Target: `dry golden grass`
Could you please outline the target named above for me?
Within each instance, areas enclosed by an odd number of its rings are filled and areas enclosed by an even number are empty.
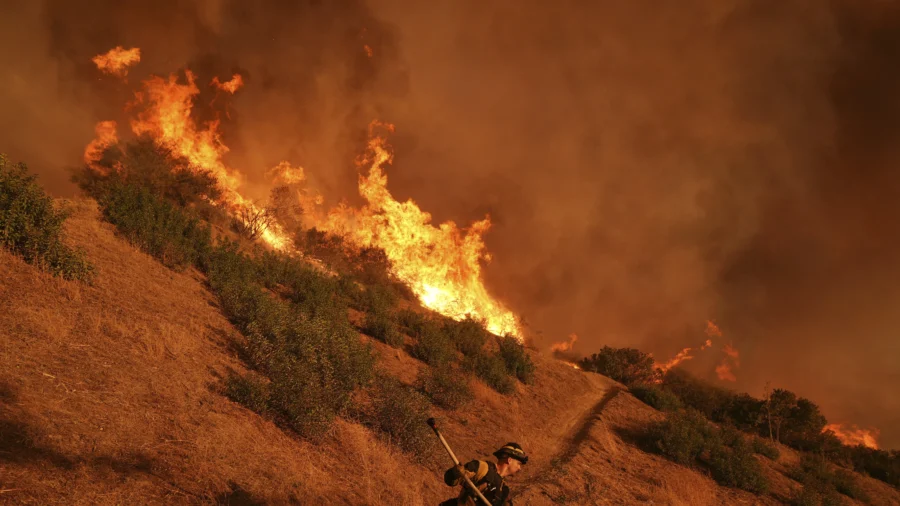
[[[111,226],[100,222],[92,201],[73,201],[74,215],[67,224],[68,241],[85,249],[98,274],[92,286],[59,280],[0,250],[0,491],[0,502],[12,504],[434,504],[456,493],[442,484],[441,474],[450,464],[443,454],[420,465],[360,424],[340,419],[324,442],[313,444],[293,437],[272,423],[224,398],[219,391],[222,378],[230,371],[244,372],[233,346],[239,336],[218,311],[214,300],[196,271],[173,272],[116,237]],[[510,480],[517,504],[777,504],[779,500],[721,488],[704,475],[641,451],[627,435],[662,415],[625,393],[612,394],[619,385],[603,376],[584,373],[534,353],[537,369],[534,385],[517,385],[517,393],[504,397],[477,381],[473,383],[475,400],[456,412],[433,410],[461,459],[489,458],[492,451],[509,440],[521,443],[533,458],[524,471]],[[411,385],[423,365],[401,351],[373,341],[381,369]],[[780,497],[786,497],[796,484],[779,473],[794,456],[787,452],[780,463],[767,463]],[[896,490],[874,480],[864,479],[866,490],[882,504],[900,504]]]

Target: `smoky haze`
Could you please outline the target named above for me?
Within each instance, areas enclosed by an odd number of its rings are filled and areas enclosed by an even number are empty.
[[[370,120],[377,118],[396,124],[396,161],[389,171],[389,187],[399,199],[413,198],[436,218],[464,224],[490,213],[494,226],[485,239],[494,259],[486,269],[488,288],[528,321],[533,341],[542,349],[577,332],[576,352],[590,354],[603,345],[639,347],[664,360],[686,346],[701,345],[707,318],[716,321],[725,336],[684,366],[710,380],[728,342],[742,353],[736,383],[719,383],[760,395],[767,380],[815,400],[831,421],[880,427],[884,446],[900,447],[900,310],[900,174],[896,169],[900,146],[900,10],[888,1],[693,0],[682,2],[574,2],[442,0],[431,2],[384,0],[330,2],[240,1],[74,2],[5,2],[0,28],[0,115],[0,150],[30,163],[47,187],[60,194],[73,193],[64,169],[77,164],[97,120],[125,118],[120,111],[141,78],[190,66],[201,84],[239,72],[247,84],[229,103],[223,126],[230,166],[241,167],[258,196],[264,196],[263,173],[282,159],[305,166],[313,184],[332,201],[355,196],[356,174],[352,162]],[[142,48],[143,58],[124,82],[97,73],[89,58],[118,45]]]

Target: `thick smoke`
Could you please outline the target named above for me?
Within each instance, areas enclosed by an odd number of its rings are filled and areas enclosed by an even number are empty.
[[[442,0],[420,3],[397,0],[240,2],[236,0],[90,1],[5,1],[0,22],[0,110],[0,150],[30,163],[50,190],[72,193],[64,169],[77,164],[97,120],[124,119],[120,110],[141,78],[190,66],[203,82],[241,72],[247,84],[228,105],[229,121],[222,123],[231,166],[244,169],[251,184],[282,159],[305,166],[312,182],[332,200],[355,197],[356,176],[352,161],[370,119],[395,122],[397,162],[389,171],[390,189],[401,199],[411,197],[440,219],[466,223],[490,213],[494,226],[486,239],[494,259],[487,269],[489,288],[528,321],[540,348],[578,333],[577,351],[590,354],[604,344],[640,347],[665,360],[684,347],[701,345],[707,318],[717,321],[725,337],[685,366],[712,379],[725,341],[742,352],[735,387],[759,395],[767,380],[814,399],[831,419],[881,427],[885,446],[900,447],[900,403],[893,394],[900,382],[900,287],[900,173],[894,170],[900,150],[900,12],[895,3],[874,1],[693,0],[684,2],[575,2]],[[129,72],[128,84],[98,74],[89,59],[118,45],[142,48],[144,60]]]

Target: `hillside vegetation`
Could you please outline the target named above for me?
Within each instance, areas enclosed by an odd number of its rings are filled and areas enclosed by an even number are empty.
[[[92,198],[48,203],[47,212],[66,207],[70,217],[53,221],[59,243],[90,268],[90,277],[70,276],[31,260],[6,242],[0,252],[0,404],[0,502],[19,504],[434,504],[455,494],[440,481],[449,460],[436,445],[423,419],[436,415],[456,452],[463,458],[484,458],[505,441],[519,441],[533,457],[522,473],[510,479],[516,504],[772,504],[832,500],[831,485],[844,503],[898,504],[900,493],[884,483],[804,457],[781,445],[766,447],[684,410],[672,418],[637,400],[621,384],[599,374],[583,372],[520,345],[513,337],[493,336],[476,320],[454,321],[426,311],[390,275],[382,253],[345,248],[339,239],[300,229],[295,242],[307,257],[292,257],[255,248],[247,228],[189,195],[215,190],[208,179],[179,173],[177,186],[147,175],[172,163],[170,155],[145,145],[129,148],[135,164],[104,177],[82,174],[81,185]]]

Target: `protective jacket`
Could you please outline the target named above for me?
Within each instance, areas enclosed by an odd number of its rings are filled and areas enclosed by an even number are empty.
[[[498,473],[495,463],[478,460],[473,460],[464,465],[466,475],[490,502],[494,506],[512,506],[509,496],[510,491],[509,487],[505,485],[503,477]],[[445,483],[449,486],[462,485],[462,491],[458,497],[441,503],[441,506],[484,506],[481,500],[469,489],[455,467],[447,470],[444,476]]]

